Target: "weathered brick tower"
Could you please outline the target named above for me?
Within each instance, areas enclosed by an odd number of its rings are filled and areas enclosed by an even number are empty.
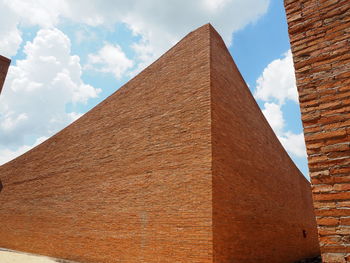
[[[243,262],[291,263],[297,260],[319,254],[316,224],[313,211],[310,185],[288,156],[265,119],[234,63],[222,39],[210,25],[205,25],[188,35],[149,67],[92,110],[71,125],[31,151],[0,167],[0,173],[4,186],[0,196],[0,247],[47,255],[84,262],[159,262],[220,263]]]
[[[0,95],[5,81],[5,80],[8,70],[11,60],[5,57],[0,55]]]
[[[319,230],[319,236],[322,254],[324,262],[350,262],[350,124],[350,0],[285,0],[285,4],[295,68],[307,150],[311,180],[313,187],[313,196]]]

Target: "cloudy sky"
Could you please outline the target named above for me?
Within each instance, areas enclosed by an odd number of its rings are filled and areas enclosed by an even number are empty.
[[[78,118],[112,93],[157,58],[189,32],[206,23],[210,22],[222,36],[259,105],[284,147],[303,173],[307,175],[306,155],[297,96],[294,73],[283,6],[283,1],[261,0],[143,0],[87,0],[83,1],[55,0],[0,0],[0,54],[9,57],[12,61],[0,100],[0,164],[7,162],[45,140]]]

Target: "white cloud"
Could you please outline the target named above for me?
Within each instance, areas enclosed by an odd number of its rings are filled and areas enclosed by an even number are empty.
[[[88,0],[81,4],[81,1],[72,1],[66,2],[68,11],[64,15],[75,21],[82,22],[94,26],[101,25],[110,26],[116,23],[123,23],[136,35],[141,36],[140,40],[132,45],[136,56],[137,67],[131,73],[131,75],[135,74],[148,65],[178,41],[184,35],[200,26],[209,22],[216,28],[223,37],[227,45],[230,45],[232,40],[232,34],[250,23],[255,21],[266,12],[269,4],[269,0],[195,0],[191,1],[183,0],[161,1],[156,0],[142,1],[135,0],[123,1],[122,0],[111,2],[107,0],[102,1]]]
[[[143,1],[135,0],[124,1],[118,0],[112,2],[108,0],[87,0],[83,1],[65,1],[66,8],[62,15],[76,21],[85,23],[93,26],[102,25],[113,25],[114,23],[123,22],[127,24],[135,34],[141,35],[154,44],[165,40],[167,42],[176,41],[185,34],[199,26],[209,22],[213,23],[224,37],[226,43],[230,43],[233,32],[256,20],[267,11],[269,0],[195,0],[191,1],[181,0],[160,1],[156,0]]]
[[[269,123],[271,127],[272,127],[276,134],[280,134],[282,131],[285,124],[285,122],[283,118],[283,114],[281,108],[278,104],[272,103],[266,103],[264,104],[264,108],[262,111]]]
[[[83,43],[84,42],[91,42],[89,43],[97,42],[101,41],[98,37],[96,33],[89,27],[85,25],[83,25],[80,29],[76,30],[74,36],[76,41],[79,45]]]
[[[118,80],[122,77],[125,72],[133,66],[133,61],[127,58],[127,57],[119,45],[114,45],[107,43],[95,54],[88,54],[88,63],[85,68],[88,69],[93,69],[97,71],[108,73],[112,73]]]
[[[134,34],[142,36],[142,40],[133,46],[140,64],[138,70],[142,69],[177,42],[184,35],[200,26],[209,22],[215,27],[222,36],[228,46],[232,40],[232,34],[250,23],[254,22],[267,11],[269,0],[256,1],[254,0],[200,0],[188,1],[184,0],[164,1],[150,0],[152,1],[128,1],[130,6],[127,8],[127,12],[121,16],[122,21],[127,24]]]
[[[28,151],[41,143],[47,139],[47,137],[39,137],[35,142],[34,144],[30,145],[23,145],[14,150],[12,150],[8,148],[0,148],[0,165],[1,165],[7,162]]]
[[[7,57],[10,57],[15,55],[22,41],[21,32],[17,29],[18,21],[18,16],[4,3],[0,1],[1,18],[0,29],[0,54]]]
[[[6,57],[11,57],[15,55],[22,41],[21,33],[17,29],[17,28],[12,29],[14,30],[9,30],[6,32],[1,33],[1,30],[0,33],[1,34],[0,45],[1,55],[5,56]]]
[[[99,91],[91,86],[84,83],[81,78],[80,58],[71,54],[70,41],[68,37],[54,27],[62,21],[78,22],[82,27],[97,26],[113,29],[116,24],[122,24],[130,29],[133,34],[138,36],[138,40],[130,46],[136,54],[132,62],[117,44],[107,44],[95,54],[89,54],[87,68],[113,73],[118,79],[125,74],[133,75],[145,67],[179,40],[190,31],[210,21],[223,37],[227,45],[231,43],[233,33],[256,20],[266,12],[270,0],[195,0],[191,1],[179,0],[164,1],[152,0],[147,1],[131,0],[127,1],[117,0],[112,2],[108,0],[79,0],[75,1],[61,0],[52,0],[49,5],[46,0],[0,0],[1,19],[0,30],[0,54],[10,57],[15,55],[22,42],[22,37],[19,29],[28,26],[39,26],[39,32],[33,41],[26,44],[23,50],[26,58],[12,62],[4,88],[0,97],[0,154],[10,156],[21,153],[31,146],[27,139],[51,135],[78,117],[80,113],[67,113],[65,109],[67,104],[72,103],[85,102],[90,98],[96,97]],[[82,31],[75,34],[77,41],[83,41],[89,37],[89,32]]]
[[[298,157],[306,157],[307,156],[306,149],[303,132],[297,134],[290,132],[286,132],[279,136],[278,137],[279,139],[282,144],[287,151],[288,152]]]
[[[298,95],[296,86],[294,69],[291,51],[289,49],[284,55],[282,59],[273,60],[263,71],[263,72],[256,82],[256,89],[254,94],[255,98],[264,101],[264,107],[262,111],[278,138],[286,150],[291,156],[302,157],[306,157],[306,150],[303,133],[294,133],[285,129],[286,120],[284,118],[282,107],[288,100],[298,105]]]
[[[28,0],[24,1],[20,0],[2,0],[5,5],[13,12],[17,14],[19,20],[22,24],[31,26],[36,25],[46,28],[48,27],[52,27],[58,23],[60,15],[66,13],[68,7],[65,1],[55,0],[50,0],[49,5],[47,0]]]
[[[300,157],[306,157],[306,148],[304,140],[304,136],[303,133],[296,134],[290,131],[285,131],[285,124],[286,122],[283,116],[283,111],[282,113],[281,105],[274,103],[268,103],[266,102],[262,111],[264,115],[280,141],[288,153],[295,156]]]
[[[261,76],[257,79],[257,83],[255,95],[255,99],[260,99],[264,101],[271,101],[269,100],[277,101],[279,104],[283,104],[287,100],[291,100],[298,103],[298,97],[295,78],[294,69],[291,51],[289,49],[284,55],[283,59],[277,59],[271,62],[264,70]]]
[[[204,0],[204,6],[208,8],[208,11],[212,11],[214,12],[225,7],[230,1],[228,0]]]
[[[284,131],[286,121],[283,117],[283,113],[280,105],[273,103],[265,103],[262,111],[279,140],[285,149],[291,156],[302,157],[307,157],[303,131],[302,133],[297,134],[290,131]]]
[[[79,57],[70,54],[70,41],[66,35],[57,29],[42,29],[37,34],[33,41],[26,44],[24,48],[24,52],[26,56],[24,60],[17,60],[16,65],[10,67],[6,81],[0,99],[0,146],[2,150],[1,154],[6,154],[12,157],[16,153],[21,153],[31,146],[22,146],[26,138],[48,137],[74,120],[79,117],[79,113],[66,113],[66,104],[71,103],[85,102],[90,98],[96,97],[100,91],[84,83],[81,78],[81,69]],[[9,151],[10,147],[21,147],[16,151]],[[7,157],[1,156],[2,159]]]
[[[64,1],[56,0],[51,0],[49,5],[46,0],[29,0],[25,1],[17,0],[0,0],[1,19],[0,28],[0,54],[9,57],[15,56],[22,41],[22,35],[19,29],[19,25],[30,26],[35,26],[37,25],[45,28],[52,27],[58,23],[60,15],[66,12],[67,6]]]
[[[49,6],[45,0],[30,0],[26,1],[16,0],[3,0],[9,10],[18,16],[17,22],[26,25],[38,25],[42,27],[51,27],[57,25],[63,17],[74,21],[92,26],[99,26],[112,27],[117,23],[124,23],[136,35],[140,36],[141,40],[134,46],[140,69],[147,65],[163,53],[188,32],[208,22],[212,23],[223,37],[226,43],[230,45],[233,33],[250,23],[254,22],[267,11],[270,0],[197,0],[190,1],[184,0],[172,0],[168,1],[150,0],[146,1],[132,0],[127,1],[121,0],[112,1],[106,0],[78,0],[74,1],[62,0],[51,0]]]

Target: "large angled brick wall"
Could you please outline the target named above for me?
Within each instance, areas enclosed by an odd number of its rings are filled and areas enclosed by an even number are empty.
[[[7,58],[0,55],[0,95],[5,81],[5,80],[8,70],[11,60]]]
[[[214,30],[211,45],[211,88],[212,110],[212,137],[213,209],[214,257],[216,263],[230,263],[234,262],[247,263],[267,262],[272,263],[291,263],[301,259],[318,255],[319,251],[311,193],[310,184],[294,164],[280,143],[264,117],[230,55],[224,43]]]
[[[350,0],[285,0],[285,5],[289,29],[290,38],[294,61],[301,110],[308,156],[308,160],[313,191],[314,204],[316,211],[321,249],[324,262],[350,262],[350,124]]]
[[[4,187],[0,195],[0,247],[84,262],[180,262],[203,263],[255,262],[287,263],[319,253],[315,219],[313,215],[310,186],[285,152],[261,113],[220,37],[209,24],[191,33],[163,56],[111,96],[71,125],[31,151],[0,167],[0,174]]]
[[[193,33],[153,64],[84,116],[42,144],[20,157],[0,167],[0,176],[4,186],[0,196],[0,247],[84,262],[136,262],[192,262],[212,262],[211,158],[210,131],[209,42],[207,27]]]

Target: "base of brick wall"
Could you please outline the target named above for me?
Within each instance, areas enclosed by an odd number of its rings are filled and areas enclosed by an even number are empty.
[[[322,261],[321,256],[319,256],[317,257],[305,259],[295,262],[296,263],[322,263]]]

